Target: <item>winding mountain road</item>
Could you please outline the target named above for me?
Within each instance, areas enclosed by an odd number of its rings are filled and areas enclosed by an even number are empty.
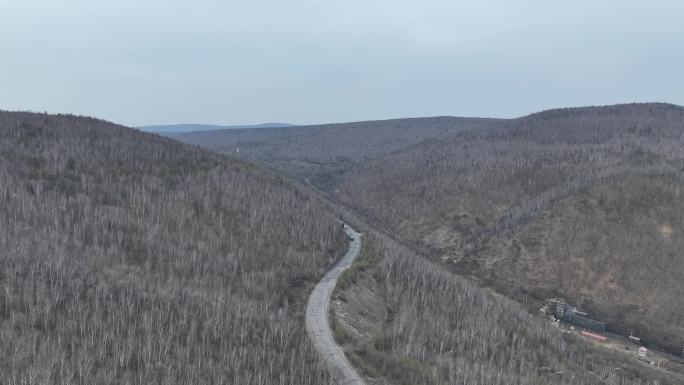
[[[341,274],[352,265],[361,248],[360,234],[356,233],[352,228],[346,228],[347,234],[355,237],[350,243],[349,249],[343,257],[323,278],[315,287],[309,298],[306,309],[306,316],[305,320],[307,332],[312,340],[315,347],[331,368],[337,382],[341,385],[367,385],[363,379],[353,367],[335,341],[328,320],[331,297],[337,281]]]

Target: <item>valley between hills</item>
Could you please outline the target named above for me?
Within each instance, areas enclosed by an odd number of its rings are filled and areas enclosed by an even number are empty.
[[[682,254],[684,205],[680,196],[684,166],[684,107],[651,103],[550,110],[514,119],[436,117],[308,126],[259,127],[174,134],[172,139],[88,117],[0,111],[0,384],[336,384],[344,377],[333,369],[313,334],[329,333],[336,345],[327,345],[351,365],[357,384],[684,384],[684,363],[676,358],[684,347],[684,261]],[[594,341],[564,322],[558,328],[538,310],[552,298],[562,298],[605,324],[608,342]],[[314,323],[307,304],[324,282],[328,283]],[[650,350],[645,357],[617,337],[633,334]]]

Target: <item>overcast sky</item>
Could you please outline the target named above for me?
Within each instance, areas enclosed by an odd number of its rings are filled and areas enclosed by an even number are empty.
[[[467,1],[341,0],[251,0],[238,1],[116,0],[0,0],[0,109],[63,112],[90,115],[133,126],[162,123],[243,124],[269,122],[312,123],[439,115],[513,117],[553,107],[604,104],[637,101],[662,101],[684,105],[684,5],[681,1],[583,0]]]

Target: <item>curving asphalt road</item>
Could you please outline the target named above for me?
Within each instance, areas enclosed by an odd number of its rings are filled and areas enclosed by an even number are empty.
[[[312,340],[315,347],[331,368],[337,382],[341,385],[365,385],[366,383],[353,367],[335,341],[328,320],[330,300],[337,281],[341,274],[352,265],[353,261],[358,255],[361,248],[360,234],[356,233],[352,228],[346,228],[347,234],[354,236],[354,241],[351,241],[348,251],[343,257],[323,278],[315,287],[309,298],[306,309],[306,316],[305,320],[307,332]]]

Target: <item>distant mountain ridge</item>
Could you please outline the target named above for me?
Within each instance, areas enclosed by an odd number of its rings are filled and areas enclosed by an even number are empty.
[[[286,127],[281,129],[271,128],[256,129],[216,130],[197,132],[190,132],[172,136],[175,140],[208,148],[220,152],[236,155],[239,147],[239,157],[250,160],[268,164],[276,170],[318,185],[327,184],[343,173],[354,168],[354,165],[428,139],[436,140],[461,131],[485,124],[494,123],[497,119],[470,118],[439,116],[435,117],[408,118]]]
[[[164,135],[169,134],[171,135],[190,132],[208,131],[226,129],[240,129],[263,128],[275,128],[292,127],[292,124],[284,123],[274,122],[272,123],[266,123],[251,125],[221,125],[199,124],[190,123],[188,124],[177,124],[155,125],[149,125],[136,127],[141,131],[157,133]]]

